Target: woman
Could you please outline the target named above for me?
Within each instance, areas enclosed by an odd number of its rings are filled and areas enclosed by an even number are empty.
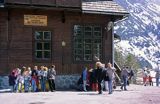
[[[113,77],[115,70],[112,66],[112,64],[110,63],[107,64],[107,68],[108,80],[108,88],[109,94],[112,94],[113,90]]]
[[[98,85],[96,77],[96,69],[93,69],[91,74],[92,82],[92,90],[94,91],[98,91]]]
[[[38,82],[38,77],[37,79],[38,72],[37,74],[38,67],[36,66],[34,66],[34,69],[32,71],[31,78],[32,92],[36,92],[37,90],[37,83],[35,82]]]
[[[46,84],[47,76],[47,72],[48,68],[47,67],[43,67],[41,70],[41,77],[40,81],[41,85],[41,89],[42,91],[46,91]]]
[[[51,69],[49,69],[47,74],[49,85],[51,92],[55,91],[55,78],[56,76],[55,65],[52,65]]]
[[[18,91],[22,92],[22,87],[24,83],[24,79],[21,73],[21,69],[17,68],[17,75],[15,89],[17,93]]]
[[[29,73],[30,67],[26,68],[24,68],[23,76],[24,78],[24,90],[25,92],[29,92],[29,89],[31,77]]]
[[[96,65],[97,69],[96,67],[96,77],[98,84],[98,90],[99,94],[102,94],[102,88],[101,84],[103,79],[104,79],[104,75],[103,71],[104,73],[103,68],[101,62],[97,62]]]

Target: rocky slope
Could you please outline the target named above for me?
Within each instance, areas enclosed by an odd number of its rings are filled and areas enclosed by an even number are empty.
[[[114,28],[115,32],[116,33],[121,36],[122,40],[120,43],[116,44],[116,48],[120,50],[124,53],[128,52],[133,54],[139,59],[142,66],[142,67],[148,65],[146,66],[151,66],[156,69],[158,60],[160,60],[160,0],[113,0],[115,1],[126,9],[130,14],[130,16],[125,20],[121,22],[118,22]]]

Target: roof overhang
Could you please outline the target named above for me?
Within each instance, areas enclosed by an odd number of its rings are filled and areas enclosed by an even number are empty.
[[[110,12],[104,11],[106,12],[102,11],[98,11],[88,10],[82,10],[82,13],[95,14],[102,14],[107,15],[120,16],[124,16],[122,17],[126,16],[124,17],[129,16],[129,13],[125,13],[115,12]]]
[[[115,32],[114,34],[114,42],[117,43],[121,41],[121,38],[119,34],[118,36]]]
[[[115,33],[114,34],[114,38],[117,39],[121,40],[121,37]]]
[[[113,18],[117,18],[121,19],[129,16],[129,13],[121,6],[116,3],[117,2],[111,1],[96,1],[94,2],[82,2],[82,13],[97,14],[110,15],[115,17]]]

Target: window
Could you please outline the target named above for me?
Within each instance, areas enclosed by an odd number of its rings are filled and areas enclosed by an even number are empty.
[[[90,25],[88,26],[74,25],[74,35],[73,39],[74,43],[73,50],[74,50],[73,54],[74,52],[74,61],[92,61],[95,56],[99,58],[101,58],[102,54],[102,30],[101,26],[90,26]]]
[[[35,58],[38,59],[50,59],[51,57],[51,31],[35,31],[34,35],[35,39]]]

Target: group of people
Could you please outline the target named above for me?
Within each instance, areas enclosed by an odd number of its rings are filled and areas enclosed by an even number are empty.
[[[10,86],[13,86],[13,92],[36,92],[43,91],[43,92],[50,89],[50,91],[55,91],[55,78],[56,76],[55,65],[53,65],[49,68],[48,68],[44,66],[38,67],[39,66],[34,66],[32,70],[31,67],[23,67],[22,69],[18,68],[12,70],[11,74],[9,76],[9,82]],[[95,69],[91,68],[89,71],[87,67],[84,67],[80,80],[78,81],[78,85],[81,85],[82,90],[85,91],[98,91],[99,95],[100,93],[101,95],[103,90],[108,91],[109,95],[113,93],[113,87],[114,89],[116,85],[115,76],[116,72],[115,74],[116,69],[113,67],[111,63],[105,64],[107,65],[100,63],[102,62],[96,62]],[[121,89],[123,90],[127,90],[127,88],[126,88],[128,80],[133,76],[133,72],[132,69],[129,73],[128,69],[129,71],[128,67],[123,67],[121,73]],[[49,89],[46,89],[47,82],[48,80],[49,88]]]
[[[39,69],[38,66],[34,66],[34,67],[32,70],[31,67],[22,67],[22,69],[18,68],[13,69],[10,74],[9,77],[9,85],[13,87],[13,92],[28,92],[32,91],[30,92],[46,91],[46,84],[48,80],[50,91],[55,91],[55,75],[56,77],[55,65],[53,65],[48,69],[47,67],[43,66],[42,65]]]
[[[148,67],[147,65],[143,70],[143,85],[146,86],[148,85],[153,86],[153,80],[152,80],[154,76],[150,74],[152,73],[151,72]],[[156,72],[155,76],[156,82],[156,86],[159,86],[159,84],[160,72],[158,68],[155,72]]]
[[[102,62],[97,62],[96,64],[96,68],[94,69],[90,68],[92,69],[88,70],[87,67],[84,68],[80,79],[78,82],[79,82],[79,85],[81,80],[82,84],[83,91],[91,90],[94,91],[98,91],[99,95],[100,93],[101,95],[103,90],[108,91],[109,94],[112,94],[113,92],[113,88],[114,88],[116,83],[115,78],[115,73],[116,69],[114,67],[113,68],[111,63],[108,63],[105,67],[105,64],[100,63]],[[121,89],[123,90],[127,90],[127,87],[126,89],[128,79],[130,79],[133,75],[133,71],[131,71],[132,73],[129,72],[127,68],[129,67],[126,67],[122,69],[121,76]]]
[[[151,74],[147,66],[145,69],[144,67],[143,74],[143,85],[146,86],[147,86],[148,83],[150,86],[153,86],[153,83]]]

